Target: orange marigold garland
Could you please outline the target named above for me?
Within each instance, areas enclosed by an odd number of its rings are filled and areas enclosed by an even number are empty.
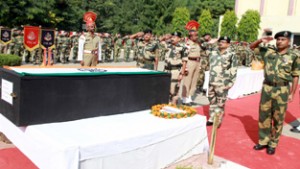
[[[158,117],[169,119],[177,118],[177,119],[189,117],[193,116],[197,113],[196,109],[193,108],[188,106],[183,105],[165,104],[158,104],[153,106],[152,106],[151,110],[151,114],[152,114]],[[179,109],[180,110],[182,110],[182,112],[176,113],[170,113],[162,111],[161,110],[166,106],[167,106]]]

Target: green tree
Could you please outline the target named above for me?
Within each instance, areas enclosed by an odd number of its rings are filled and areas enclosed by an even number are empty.
[[[186,34],[185,27],[186,23],[190,20],[190,15],[189,10],[185,7],[178,7],[180,8],[176,8],[173,14],[173,18],[172,23],[173,27],[173,31],[178,31]]]
[[[243,41],[252,42],[256,40],[259,32],[258,32],[260,27],[259,25],[261,21],[259,12],[254,10],[249,10],[244,14],[243,14],[241,19],[238,25],[238,30],[237,28],[238,35],[238,39],[239,41]]]
[[[237,28],[236,26],[238,19],[234,11],[229,11],[228,9],[224,15],[223,20],[221,26],[221,33],[220,31],[221,36],[228,36],[233,39],[235,40],[236,38]]]
[[[200,24],[199,35],[202,36],[206,33],[210,33],[211,35],[213,26],[213,20],[211,14],[209,10],[203,10],[200,16],[198,21]]]

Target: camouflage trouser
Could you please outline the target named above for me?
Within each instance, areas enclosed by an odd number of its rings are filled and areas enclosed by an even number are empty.
[[[120,53],[121,49],[120,47],[115,47],[114,50],[114,62],[118,62],[119,60]]]
[[[197,82],[197,87],[202,89],[204,83],[205,77],[205,71],[202,69],[200,69],[200,70]]]
[[[221,109],[220,110],[219,122],[221,122],[224,114],[225,101],[226,103],[228,93],[228,89],[227,88],[226,90],[224,85],[217,86],[213,85],[209,85],[208,97],[209,103],[210,101],[210,105],[209,112],[210,116],[208,121],[213,122],[213,121],[215,114],[215,109],[217,108]]]
[[[261,95],[260,105],[259,112],[259,144],[264,145],[268,145],[271,147],[275,148],[277,145],[283,128],[283,124],[286,112],[289,93],[290,88],[288,87],[290,86],[275,87],[269,86],[264,84],[263,87]]]
[[[130,57],[130,54],[131,48],[125,48],[125,61],[129,61]]]

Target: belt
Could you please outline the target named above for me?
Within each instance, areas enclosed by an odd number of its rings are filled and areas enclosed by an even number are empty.
[[[188,60],[191,60],[199,62],[200,61],[200,57],[188,57]]]
[[[180,69],[182,65],[174,65],[170,66],[165,66],[165,70],[179,70]]]
[[[267,81],[266,80],[262,83],[265,84],[266,84],[266,85],[275,87],[288,86],[289,84],[289,82],[276,82],[278,83]]]
[[[91,50],[84,50],[84,53],[88,54],[92,54],[94,52]]]

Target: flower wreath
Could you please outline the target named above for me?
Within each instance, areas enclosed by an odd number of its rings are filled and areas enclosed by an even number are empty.
[[[178,119],[183,118],[190,117],[194,116],[197,112],[196,109],[193,108],[188,106],[183,105],[165,104],[159,104],[152,106],[151,110],[151,114],[152,114],[158,117],[169,119],[177,118]],[[161,111],[162,108],[166,106],[168,106],[176,108],[182,110],[182,112],[178,113],[170,113]]]

